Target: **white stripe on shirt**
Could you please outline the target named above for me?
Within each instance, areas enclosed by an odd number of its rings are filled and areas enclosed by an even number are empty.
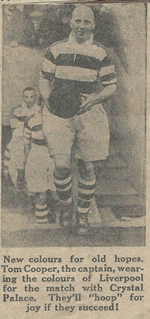
[[[62,79],[78,81],[89,82],[93,82],[97,80],[97,75],[98,75],[96,70],[88,69],[79,67],[67,66],[57,66],[55,74],[55,77],[58,78]]]
[[[35,131],[37,132],[33,131],[32,132],[32,138],[37,139],[44,139],[44,137],[42,131],[43,130],[39,131]]]
[[[108,66],[102,67],[99,73],[100,77],[111,74],[111,73],[115,73],[114,66],[115,65],[110,65]]]
[[[54,64],[49,60],[45,58],[44,58],[43,62],[42,69],[44,72],[53,73],[55,72],[56,65]]]
[[[109,81],[102,81],[102,84],[105,85],[116,84],[117,82],[117,78],[115,78]]]
[[[81,44],[75,43],[72,44],[67,42],[62,43],[64,42],[53,45],[51,48],[51,51],[54,57],[56,58],[60,55],[58,54],[79,54],[83,56],[86,56],[93,57],[99,60],[100,61],[102,61],[107,55],[104,49],[94,44],[88,45],[86,46]]]

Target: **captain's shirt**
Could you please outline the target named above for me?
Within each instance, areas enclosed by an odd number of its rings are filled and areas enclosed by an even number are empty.
[[[109,85],[116,84],[117,80],[114,65],[107,54],[105,49],[100,45],[102,44],[93,41],[93,35],[92,33],[90,39],[83,44],[78,44],[75,40],[74,36],[71,32],[69,39],[53,44],[48,50],[43,61],[41,72],[41,77],[49,81],[52,87],[52,90],[49,99],[49,111],[54,114],[60,117],[67,118],[75,116],[78,112],[82,103],[82,99],[81,98],[82,94],[90,94],[99,92],[100,88],[103,88]]]

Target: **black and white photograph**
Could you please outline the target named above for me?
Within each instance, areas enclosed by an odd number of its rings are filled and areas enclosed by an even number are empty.
[[[134,3],[84,3],[49,3],[18,3],[2,4],[2,167],[1,185],[2,193],[1,204],[2,218],[2,247],[20,248],[25,247],[140,247],[145,246],[146,220],[146,153],[147,111],[146,98],[147,82],[147,4],[138,2]]]

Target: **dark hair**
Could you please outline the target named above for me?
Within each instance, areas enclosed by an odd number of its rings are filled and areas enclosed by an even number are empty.
[[[32,91],[32,89],[35,93],[35,89],[32,87],[27,87],[23,90],[23,94],[25,91]]]

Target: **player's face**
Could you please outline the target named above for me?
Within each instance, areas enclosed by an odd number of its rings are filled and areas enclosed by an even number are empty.
[[[74,13],[73,14],[70,24],[72,29],[72,30],[77,42],[82,43],[86,42],[90,37],[92,30],[93,30],[95,25],[94,20],[93,13],[89,11],[84,10],[83,12],[82,9],[79,13],[78,11]]]
[[[23,96],[24,102],[26,103],[27,107],[32,107],[34,105],[36,98],[36,96],[34,90],[30,90],[32,91],[24,91]]]

